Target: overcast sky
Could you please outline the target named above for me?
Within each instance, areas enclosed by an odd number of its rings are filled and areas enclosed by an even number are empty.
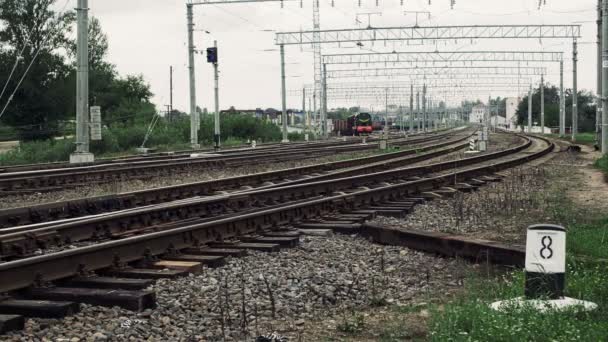
[[[208,30],[211,34],[195,32],[196,48],[203,49],[212,45],[215,38],[218,42],[220,51],[220,108],[234,106],[240,109],[263,107],[280,107],[280,56],[274,41],[274,31],[292,31],[312,29],[312,0],[286,1],[282,10],[279,2],[266,2],[242,4],[208,5],[195,7],[195,24],[197,29]],[[371,17],[371,26],[412,26],[416,17],[403,11],[431,11],[430,21],[425,15],[419,17],[419,25],[550,24],[582,24],[582,37],[579,41],[579,89],[595,90],[596,74],[596,0],[546,0],[546,4],[538,10],[538,0],[457,0],[454,9],[450,9],[450,0],[433,0],[430,6],[427,0],[405,0],[401,7],[401,0],[376,0],[361,0],[362,7],[358,7],[359,0],[321,0],[321,29],[367,27],[367,16],[359,16],[360,24],[355,21],[357,13],[379,12]],[[109,58],[121,74],[142,74],[151,85],[155,102],[160,108],[169,103],[169,66],[174,65],[174,108],[187,111],[188,105],[186,0],[89,0],[91,15],[99,19],[110,43]],[[368,43],[362,48],[349,45],[341,48],[323,47],[323,53],[348,53],[376,51],[447,51],[502,50],[563,51],[565,55],[565,87],[572,87],[572,41],[552,39],[542,40],[513,40],[494,40],[462,41],[422,46],[410,46],[397,43]],[[313,61],[311,47],[287,46],[286,50],[287,90],[295,90],[313,82]],[[213,108],[213,79],[212,69],[202,54],[196,57],[198,106]],[[559,84],[558,68],[556,62],[546,77],[549,83]],[[288,99],[288,107],[301,107],[301,97],[292,95]],[[333,101],[329,106],[358,104],[354,102]],[[349,79],[340,82],[363,82],[363,79]],[[513,94],[496,92],[495,97]],[[72,8],[77,0],[69,0]]]

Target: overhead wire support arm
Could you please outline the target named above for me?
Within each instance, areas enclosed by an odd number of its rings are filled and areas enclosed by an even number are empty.
[[[323,62],[327,64],[345,64],[398,63],[433,62],[484,62],[488,61],[497,62],[559,62],[563,61],[563,52],[517,51],[453,51],[431,52],[418,52],[409,51],[405,52],[360,53],[338,54],[331,54],[323,55]]]
[[[484,26],[476,25],[469,26],[435,26],[413,27],[392,27],[361,29],[344,29],[318,30],[319,40],[314,39],[315,31],[277,32],[275,38],[275,45],[294,45],[320,43],[332,43],[378,41],[399,41],[473,39],[533,38],[544,39],[553,38],[580,38],[581,25],[488,25]]]

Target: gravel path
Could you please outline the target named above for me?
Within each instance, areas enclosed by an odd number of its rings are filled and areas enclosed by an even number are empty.
[[[215,269],[205,269],[203,273],[175,280],[161,280],[153,287],[157,292],[159,309],[138,314],[120,309],[85,306],[81,313],[63,320],[29,319],[25,330],[4,336],[2,340],[21,341],[221,341],[225,335],[227,341],[253,341],[254,336],[275,332],[294,341],[307,334],[305,326],[311,321],[320,321],[355,308],[366,308],[373,304],[392,303],[398,305],[407,305],[416,297],[435,294],[440,296],[459,287],[466,271],[462,264],[450,259],[442,259],[403,248],[377,246],[357,237],[339,235],[331,237],[303,237],[299,247],[272,254],[252,252],[246,257],[229,260],[226,266]]]

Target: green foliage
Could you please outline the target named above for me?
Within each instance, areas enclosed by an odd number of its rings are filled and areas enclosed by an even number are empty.
[[[363,331],[365,327],[365,317],[361,314],[357,314],[353,312],[351,317],[344,317],[342,322],[337,325],[337,330],[345,333],[354,334],[359,333]]]
[[[474,278],[467,285],[466,294],[457,301],[446,305],[444,311],[435,311],[431,325],[431,341],[483,341],[487,340],[500,341],[608,341],[608,289],[605,285],[608,280],[608,275],[605,271],[605,266],[580,261],[580,256],[599,257],[605,258],[608,253],[606,234],[608,230],[608,218],[590,224],[570,226],[568,238],[567,296],[592,301],[599,305],[599,309],[594,312],[586,313],[575,310],[563,312],[551,312],[542,314],[528,307],[498,313],[487,306],[492,302],[522,296],[524,287],[524,271],[517,271],[497,279]]]
[[[606,180],[608,180],[608,154],[603,156],[600,159],[596,160],[595,164],[593,165],[598,168],[604,172]]]
[[[232,146],[241,144],[248,140],[255,140],[261,142],[280,141],[282,136],[279,128],[275,125],[250,116],[240,115],[231,115],[222,118],[222,146]],[[12,165],[47,162],[64,161],[68,160],[70,154],[74,149],[74,142],[72,138],[62,140],[50,140],[22,143],[20,149],[10,151],[0,157],[0,165]],[[102,141],[92,141],[90,148],[95,155],[112,155],[132,151],[141,145],[145,138],[149,125],[137,124],[132,126],[113,125],[102,130]],[[189,147],[190,131],[190,122],[188,117],[171,122],[161,119],[149,137],[145,146],[158,148],[162,150],[183,149]],[[202,121],[201,132],[206,133],[200,139],[207,145],[212,145],[213,121],[210,117]],[[290,139],[296,140],[301,137],[298,133],[290,135]]]
[[[590,132],[595,130],[595,117],[596,109],[593,94],[583,91],[579,91],[577,99],[578,107],[579,130],[583,132]],[[544,90],[545,106],[545,126],[552,127],[559,127],[559,90],[556,86],[546,85]],[[520,102],[516,113],[518,125],[527,124],[528,108],[528,96],[525,96]],[[532,96],[532,121],[540,124],[540,89],[535,89]],[[566,122],[568,127],[572,120],[572,89],[565,89]]]
[[[569,295],[579,298],[594,301],[600,305],[599,311],[589,313],[581,312],[576,310],[561,312],[540,313],[528,307],[497,312],[488,307],[492,301],[517,297],[523,295],[523,272],[519,271],[509,275],[503,279],[475,280],[467,287],[467,295],[459,301],[448,304],[443,312],[434,311],[430,337],[434,341],[595,341],[604,341],[608,339],[608,313],[606,309],[608,291],[603,285],[608,279],[608,275],[597,269],[574,269],[570,266],[567,275]]]
[[[56,140],[34,141],[21,144],[19,148],[0,154],[0,165],[7,165],[30,164],[42,162],[50,162],[65,161],[69,159],[69,155],[74,151],[74,141],[71,139],[66,139],[64,140]]]
[[[13,127],[21,140],[42,140],[61,135],[66,121],[75,119],[75,103],[76,73],[75,56],[76,46],[72,32],[75,15],[73,10],[60,14],[54,11],[56,0],[5,0],[0,2],[0,80],[8,80],[13,68],[15,61],[19,60],[13,76],[8,83],[7,92],[0,101],[0,109],[7,102],[8,95],[14,90],[31,61],[32,66],[2,118],[2,122]],[[90,41],[89,45],[90,65],[90,104],[102,106],[102,120],[105,125],[128,125],[143,124],[149,121],[156,111],[155,107],[149,101],[152,95],[149,85],[144,81],[142,76],[118,76],[113,65],[105,61],[108,48],[108,39],[102,30],[99,20],[91,17],[89,28]],[[19,58],[19,52],[23,49],[23,58]]]

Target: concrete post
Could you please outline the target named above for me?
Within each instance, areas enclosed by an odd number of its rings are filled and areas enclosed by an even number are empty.
[[[541,99],[540,97],[541,115],[541,134],[545,134],[545,113],[544,108],[545,110],[544,97],[544,75],[541,74],[540,89],[540,93]]]
[[[196,93],[195,70],[195,63],[194,54],[195,54],[194,37],[193,4],[187,4],[188,45],[189,75],[190,110],[190,125],[191,123],[190,141],[192,148],[199,148],[200,146],[198,142],[198,132],[200,124],[200,120],[199,115],[196,110]]]
[[[281,121],[282,123],[282,143],[288,143],[287,119],[286,96],[286,87],[285,64],[285,59],[284,46],[282,43],[280,46],[281,74],[281,87],[282,109]]]
[[[532,131],[532,107],[533,103],[532,102],[533,92],[532,85],[530,85],[529,93],[528,105],[528,133],[530,134]]]
[[[577,48],[577,42],[575,38],[573,41],[573,92],[572,97],[573,95],[572,112],[572,141],[576,141],[576,135],[578,132],[578,118],[577,91],[578,93],[577,86],[577,57],[578,53]]]
[[[327,118],[327,75],[326,64],[324,63],[322,67],[322,100],[321,117],[322,123],[321,123],[323,139],[328,139]]]
[[[602,118],[601,129],[600,129],[602,137],[601,142],[601,152],[604,154],[608,153],[608,1],[604,1],[602,15],[602,49]]]
[[[413,133],[414,129],[413,107],[413,85],[411,85],[410,90],[410,98],[409,125],[409,129],[410,133]]]
[[[77,65],[76,98],[76,151],[70,157],[70,163],[86,163],[93,162],[94,158],[93,154],[89,153],[89,69],[88,42],[88,0],[78,0],[77,7]]]
[[[214,69],[214,92],[215,104],[214,127],[214,134],[215,150],[219,150],[221,145],[220,117],[219,108],[219,81],[218,62],[213,63]],[[217,48],[217,41],[214,41],[214,47]]]
[[[427,90],[426,85],[423,85],[422,105],[423,116],[422,129],[425,134],[427,131],[427,105],[426,94]]]
[[[596,143],[604,152],[603,145],[603,131],[602,127],[603,117],[603,103],[602,99],[603,95],[603,57],[603,26],[603,8],[602,0],[598,0],[597,9],[597,88],[596,95],[597,93],[596,116]]]
[[[565,97],[563,85],[563,60],[561,60],[560,63],[560,91],[559,114],[559,134],[560,138],[565,136],[565,106],[564,108],[565,101]]]
[[[421,108],[420,103],[420,93],[418,90],[416,97],[416,110],[417,128],[418,132],[422,131],[421,130],[421,125],[420,108]]]

